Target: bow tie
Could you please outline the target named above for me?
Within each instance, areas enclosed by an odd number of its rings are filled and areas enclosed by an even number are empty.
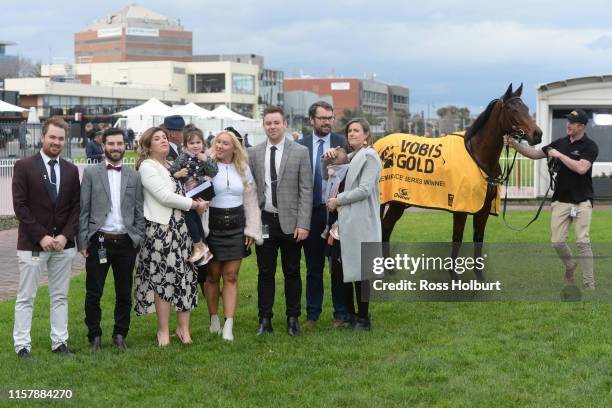
[[[115,170],[120,172],[122,168],[122,166],[114,166],[110,164],[107,164],[106,169],[109,170]]]

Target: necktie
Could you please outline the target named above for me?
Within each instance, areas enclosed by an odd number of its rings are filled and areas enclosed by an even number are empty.
[[[57,179],[54,167],[57,163],[57,160],[53,159],[52,159],[48,161],[48,163],[50,167],[50,179],[51,185],[52,201],[55,203],[57,199]]]
[[[106,165],[107,170],[115,170],[120,172],[122,168],[122,166],[113,166],[112,164],[108,163],[107,162],[107,167]]]
[[[322,179],[321,168],[320,164],[321,156],[323,155],[324,139],[319,139],[317,151],[315,159],[314,172],[313,199],[314,206],[323,204],[322,197]]]
[[[270,156],[270,173],[271,181],[272,201],[273,207],[277,208],[277,184],[276,161],[276,150],[277,150],[276,146],[272,146]]]

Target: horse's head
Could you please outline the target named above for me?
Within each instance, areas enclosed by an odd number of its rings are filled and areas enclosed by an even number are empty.
[[[541,142],[542,136],[542,131],[536,124],[530,114],[528,108],[521,99],[523,83],[514,92],[512,89],[512,84],[510,84],[504,95],[499,100],[501,104],[502,114],[503,120],[501,125],[505,133],[517,137],[526,139],[530,145],[535,145]]]

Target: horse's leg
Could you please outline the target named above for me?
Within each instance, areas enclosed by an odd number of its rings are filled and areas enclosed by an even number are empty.
[[[381,213],[382,235],[382,242],[389,242],[392,233],[396,223],[401,217],[408,206],[402,203],[392,201],[386,204],[387,208],[387,212],[384,212],[385,204],[381,205]]]
[[[392,201],[386,204],[381,205],[380,209],[381,211],[382,243],[382,253],[383,257],[388,258],[392,256],[391,252],[391,248],[389,243],[390,237],[397,222],[401,217],[408,206],[402,203]],[[386,212],[384,211],[386,206]]]
[[[490,206],[490,202],[485,204],[481,210],[473,216],[473,231],[474,255],[474,259],[480,258],[482,255],[483,246],[485,229],[486,225],[489,215]],[[476,278],[481,281],[484,280],[484,272],[482,268],[475,267],[474,272],[475,270]]]
[[[456,259],[462,244],[464,229],[467,217],[467,213],[459,212],[453,212],[453,223],[452,246],[452,252],[451,256],[454,262],[455,258]],[[458,276],[454,269],[450,272],[452,279],[458,279]]]

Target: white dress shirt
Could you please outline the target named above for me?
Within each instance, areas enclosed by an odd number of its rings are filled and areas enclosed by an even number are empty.
[[[271,144],[268,139],[266,147],[265,158],[265,172],[264,176],[265,184],[265,200],[264,211],[276,213],[278,212],[278,209],[273,206],[272,201],[271,175],[270,170],[270,161],[271,147],[276,146],[277,149],[275,155],[275,166],[277,177],[278,179],[283,150],[284,150],[285,138],[282,138],[280,142],[276,145]]]
[[[120,195],[121,191],[121,181],[122,171],[109,170],[107,169],[106,171],[109,183],[111,196],[111,209],[104,223],[100,229],[103,232],[115,234],[123,234],[127,232],[123,220],[121,210],[121,199]],[[107,160],[106,165],[110,164]]]
[[[55,158],[54,159],[58,161],[57,162],[54,166],[54,170],[56,178],[56,183],[55,185],[57,193],[59,196],[60,178],[60,173],[61,175],[60,169],[59,156]],[[48,162],[53,159],[52,158],[48,156],[44,153],[42,149],[41,149],[40,153],[44,162],[47,173],[48,181],[51,182],[51,168]]]

